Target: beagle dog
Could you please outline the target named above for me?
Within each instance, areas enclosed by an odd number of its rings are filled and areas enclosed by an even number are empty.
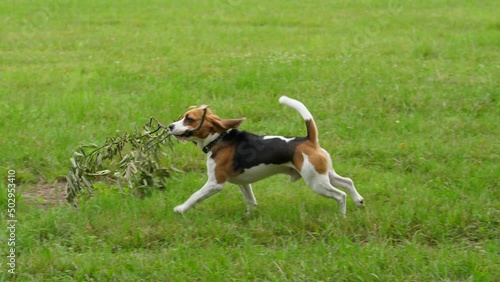
[[[247,214],[258,204],[257,203],[250,184],[278,173],[290,175],[290,181],[296,181],[302,177],[312,190],[322,196],[336,200],[339,205],[341,214],[345,217],[346,209],[346,194],[333,186],[345,188],[357,206],[364,206],[364,199],[357,191],[351,179],[339,176],[332,167],[330,156],[327,151],[320,147],[318,139],[318,130],[311,114],[301,102],[282,95],[279,102],[298,111],[305,121],[307,132],[307,137],[261,136],[237,129],[245,119],[222,119],[216,115],[205,105],[187,111],[181,119],[169,125],[169,132],[179,140],[193,141],[207,156],[207,168],[208,180],[202,188],[193,194],[182,204],[173,208],[176,213],[184,213],[196,204],[221,191],[227,182],[239,185],[247,206]]]

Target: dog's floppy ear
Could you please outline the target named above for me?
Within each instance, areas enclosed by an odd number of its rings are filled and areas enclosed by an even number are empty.
[[[186,109],[196,109],[194,108],[203,109],[201,110],[208,108],[209,106],[204,104],[200,106],[193,105],[187,106],[186,105]]]
[[[246,118],[234,119],[223,119],[217,118],[219,119],[215,119],[211,120],[211,121],[215,127],[216,131],[219,132],[227,131],[229,129],[233,129],[239,127],[242,122],[246,120]]]

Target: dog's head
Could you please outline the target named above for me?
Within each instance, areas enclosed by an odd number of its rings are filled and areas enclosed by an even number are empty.
[[[237,128],[246,118],[234,119],[222,119],[213,113],[205,104],[201,106],[190,110],[183,114],[179,120],[169,125],[168,127],[170,131],[177,139],[182,140],[194,141],[197,139],[204,139],[210,135],[216,133],[221,133],[230,129]]]

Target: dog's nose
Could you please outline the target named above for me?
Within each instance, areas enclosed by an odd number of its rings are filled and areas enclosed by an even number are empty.
[[[171,132],[173,130],[175,125],[174,124],[170,124],[168,127],[168,128]]]

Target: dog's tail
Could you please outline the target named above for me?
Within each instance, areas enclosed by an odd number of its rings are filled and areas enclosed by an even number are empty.
[[[307,130],[307,138],[316,145],[319,145],[318,138],[318,132],[317,127],[311,114],[304,104],[297,100],[290,98],[286,96],[282,96],[278,99],[280,103],[297,110],[305,121]]]

